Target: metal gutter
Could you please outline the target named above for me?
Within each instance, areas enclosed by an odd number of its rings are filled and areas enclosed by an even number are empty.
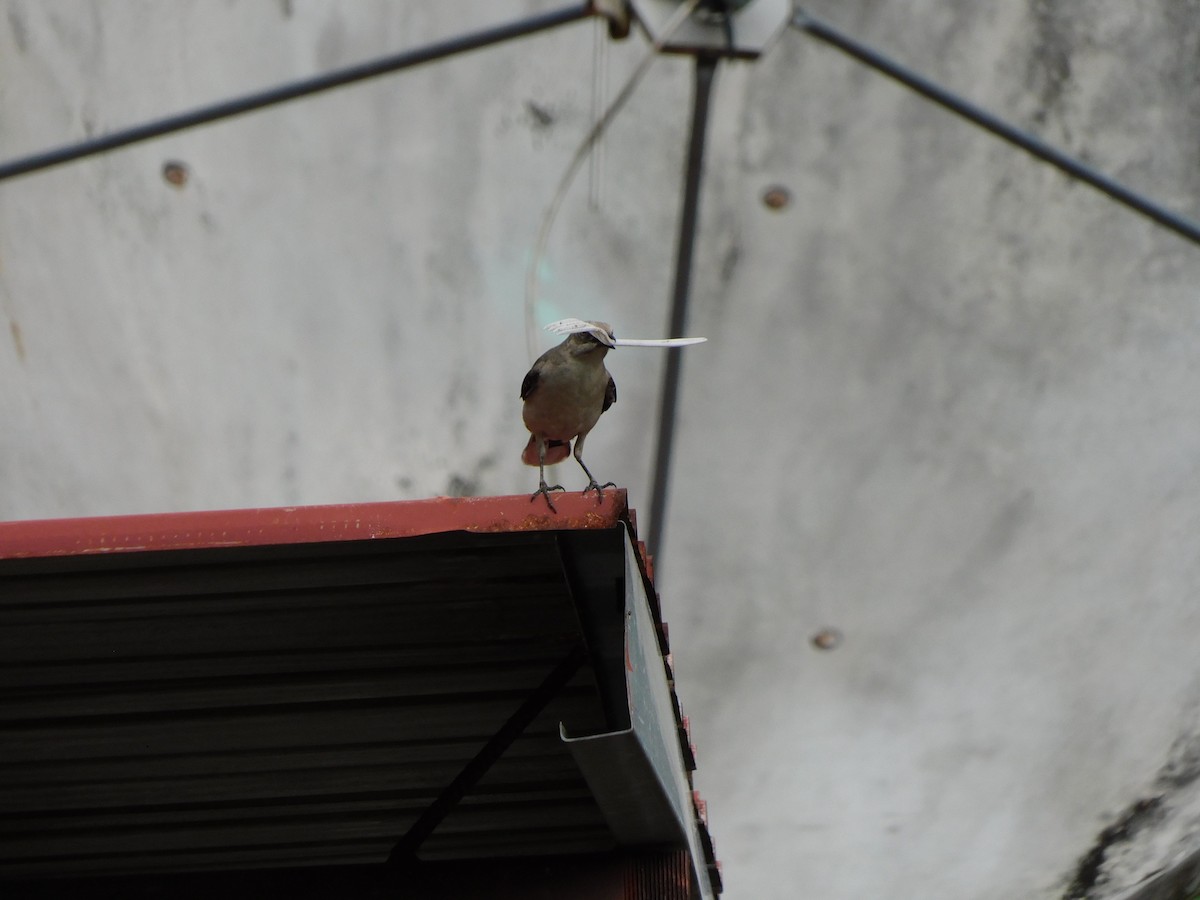
[[[624,607],[623,664],[627,706],[627,726],[605,734],[571,736],[564,726],[562,735],[619,844],[630,846],[687,845],[693,868],[693,897],[709,900],[721,891],[720,877],[698,797],[693,790],[691,780],[694,760],[670,680],[660,619],[651,604],[651,589],[643,574],[640,557],[626,529],[624,536]]]

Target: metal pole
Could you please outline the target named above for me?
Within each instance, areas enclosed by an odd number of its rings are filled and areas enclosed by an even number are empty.
[[[872,48],[844,34],[800,10],[796,10],[791,25],[838,49],[997,136],[1057,168],[1072,177],[1088,184],[1120,203],[1193,242],[1200,244],[1200,224],[1162,206],[1130,189],[1033,135],[1014,126],[884,56]]]
[[[45,169],[172,133],[325,91],[468,51],[528,35],[591,16],[594,12],[590,1],[399,53],[206,106],[63,147],[0,163],[0,181]]]
[[[677,249],[672,306],[667,337],[684,336],[690,291],[692,261],[698,221],[699,201],[710,97],[718,59],[715,55],[702,54],[696,57],[694,80],[693,105]],[[651,505],[648,546],[653,554],[661,551],[675,424],[679,381],[682,362],[681,349],[675,348],[668,351],[662,386],[660,412]]]

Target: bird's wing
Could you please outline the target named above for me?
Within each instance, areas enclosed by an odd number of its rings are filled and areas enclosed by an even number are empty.
[[[616,401],[617,395],[615,380],[610,376],[606,388],[601,412],[607,411]]]
[[[529,371],[524,377],[520,391],[520,399],[525,400],[529,397],[536,388],[540,377],[540,359]]]

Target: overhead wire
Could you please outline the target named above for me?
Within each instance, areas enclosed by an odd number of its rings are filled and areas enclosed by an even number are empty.
[[[858,61],[895,80],[933,102],[955,113],[996,136],[1100,191],[1119,203],[1137,212],[1188,240],[1200,244],[1200,224],[1151,200],[1035,136],[1017,127],[892,60],[873,48],[841,32],[797,8],[791,20],[791,26],[840,50]]]

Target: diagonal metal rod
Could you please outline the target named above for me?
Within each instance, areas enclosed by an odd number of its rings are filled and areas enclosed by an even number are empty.
[[[687,311],[690,294],[692,264],[698,221],[700,192],[710,99],[718,58],[714,55],[701,54],[696,57],[695,66],[692,115],[679,228],[672,306],[667,337],[682,336],[686,329]],[[669,349],[664,371],[652,492],[648,546],[653,553],[661,552],[675,425],[679,382],[682,360],[680,348]]]
[[[591,2],[584,2],[541,14],[322,74],[266,89],[73,144],[0,163],[0,181],[35,172],[197,126],[228,118],[483,47],[528,35],[591,16],[594,12]]]
[[[389,866],[397,867],[409,864],[415,859],[419,848],[443,820],[543,711],[562,691],[586,661],[587,653],[583,643],[577,643],[489,740],[419,817],[394,847],[388,859]]]
[[[1193,242],[1200,244],[1200,224],[1145,197],[1031,134],[1009,123],[884,56],[872,48],[797,9],[791,21],[792,26],[844,52],[870,67],[892,78],[937,104],[967,119],[971,122],[1057,168],[1072,177],[1088,184],[1120,203]]]

